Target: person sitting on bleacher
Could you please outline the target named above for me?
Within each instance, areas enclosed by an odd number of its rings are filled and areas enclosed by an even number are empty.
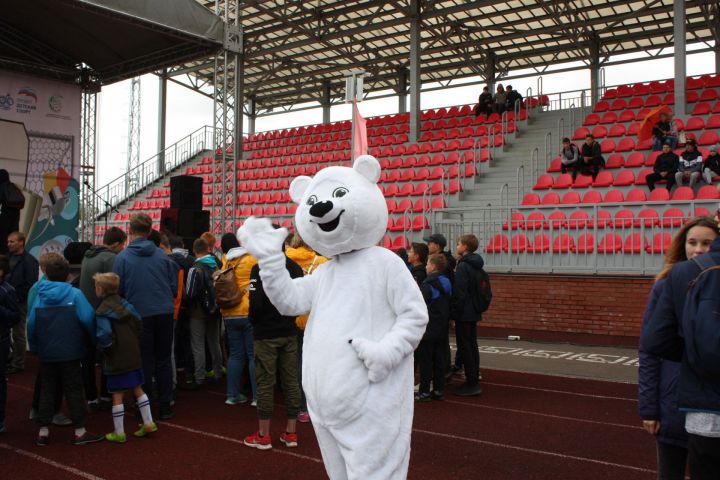
[[[695,139],[688,139],[686,143],[686,150],[683,152],[679,161],[679,168],[675,175],[676,185],[682,185],[684,180],[688,178],[690,189],[694,186],[701,174],[703,166],[703,160],[701,155],[697,150]]]
[[[588,134],[582,147],[580,163],[577,170],[584,175],[592,175],[593,181],[595,180],[601,167],[604,167],[604,159],[602,155],[600,144],[596,142],[594,137],[592,134]]]
[[[707,184],[712,184],[713,177],[720,175],[720,154],[718,154],[718,146],[711,146],[709,150],[709,154],[703,165],[703,178]]]
[[[522,106],[522,95],[509,84],[506,89],[506,111],[514,111],[515,105],[517,101],[520,101]]]
[[[493,98],[495,106],[495,110],[498,114],[502,114],[506,108],[507,95],[505,90],[502,84],[499,84],[497,87],[496,93]]]
[[[570,139],[566,137],[562,141],[563,146],[560,153],[561,165],[561,173],[564,174],[571,170],[573,180],[577,177],[578,163],[580,153],[578,148],[575,144],[571,143]]]
[[[479,95],[478,104],[475,114],[477,118],[480,114],[484,114],[488,116],[493,113],[494,109],[494,103],[492,94],[489,91],[489,87],[485,86],[482,93]]]
[[[675,184],[675,175],[678,169],[679,163],[679,156],[673,152],[670,142],[666,142],[663,144],[662,153],[656,159],[654,166],[654,172],[646,176],[646,181],[650,191],[654,190],[656,181],[666,180],[666,190],[670,191]]]
[[[676,147],[678,139],[676,134],[673,135],[673,126],[676,127],[670,116],[666,113],[660,113],[660,120],[655,125],[652,132],[653,134],[653,151],[661,151],[664,143],[670,142],[672,150]]]

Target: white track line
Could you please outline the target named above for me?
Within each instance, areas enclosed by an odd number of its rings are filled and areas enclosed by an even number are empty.
[[[564,394],[569,395],[602,399],[620,400],[623,401],[637,402],[637,398],[632,398],[620,397],[601,395],[580,393],[560,390],[548,389],[541,388],[508,384],[489,382],[481,381],[481,385],[488,385],[505,387],[529,390]]]
[[[92,480],[104,480],[103,478],[78,469],[54,461],[31,452],[16,448],[10,445],[4,443],[0,443],[0,448],[2,448],[37,461],[54,467],[65,471],[85,479]]]
[[[456,440],[460,440],[479,444],[525,452],[572,460],[625,469],[646,473],[656,473],[656,471],[649,469],[599,460],[588,458],[529,448],[522,447],[477,439],[417,429],[413,429],[413,432],[423,433],[428,435]]]
[[[245,446],[242,440],[208,432],[168,422],[162,422],[161,426],[169,426],[174,428],[192,433],[199,434],[211,438],[227,441],[233,443],[239,444]],[[288,455],[317,463],[323,463],[322,459],[292,452],[287,450],[274,448],[270,451]]]
[[[540,413],[531,411],[509,408],[491,406],[451,400],[444,400],[447,403],[462,405],[478,408],[482,408],[521,414],[564,420],[607,426],[611,426],[636,430],[643,430],[642,427],[630,425],[597,421],[557,415]]]

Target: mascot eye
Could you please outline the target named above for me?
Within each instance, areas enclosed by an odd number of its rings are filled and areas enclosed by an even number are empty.
[[[313,206],[316,202],[317,204],[317,198],[314,194],[307,199],[306,204],[309,206]]]
[[[348,189],[347,189],[343,187],[338,187],[333,191],[332,196],[335,198],[340,198],[344,196],[348,193],[349,193]]]

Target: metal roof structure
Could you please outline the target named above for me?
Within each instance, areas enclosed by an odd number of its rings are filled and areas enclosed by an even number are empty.
[[[641,52],[663,55],[663,49],[673,46],[673,0],[518,0],[501,2],[490,0],[311,0],[244,0],[237,3],[237,20],[242,29],[244,96],[253,100],[257,114],[308,102],[337,103],[344,95],[343,72],[361,68],[370,74],[366,80],[366,92],[390,90],[403,95],[407,90],[407,76],[411,52],[411,21],[416,18],[420,33],[420,79],[423,84],[450,81],[473,76],[500,79],[512,71],[531,69],[540,74],[561,64],[581,62],[588,66],[608,64],[610,57]],[[686,0],[686,37],[688,45],[705,43],[704,49],[717,51],[720,46],[720,14],[717,0]],[[202,91],[201,85],[212,85],[214,63],[206,60],[179,66],[167,72],[174,79]],[[216,0],[196,0],[212,11]]]

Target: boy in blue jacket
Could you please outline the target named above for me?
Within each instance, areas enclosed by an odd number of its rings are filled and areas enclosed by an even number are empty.
[[[40,395],[37,421],[41,428],[35,443],[39,446],[46,446],[49,442],[49,426],[52,421],[58,380],[66,399],[75,429],[73,444],[80,445],[101,441],[105,436],[86,432],[85,425],[87,411],[83,395],[83,384],[80,360],[86,355],[85,347],[95,335],[95,318],[93,309],[80,290],[76,289],[66,282],[69,275],[69,263],[63,258],[54,255],[45,265],[46,280],[38,285],[36,297],[30,311],[27,327],[30,350],[39,356]]]
[[[17,296],[14,289],[5,279],[10,270],[9,259],[4,255],[0,255],[0,433],[6,432],[5,421],[5,412],[7,392],[7,383],[6,374],[7,362],[10,344],[10,332],[12,327],[20,321],[20,313]]]

